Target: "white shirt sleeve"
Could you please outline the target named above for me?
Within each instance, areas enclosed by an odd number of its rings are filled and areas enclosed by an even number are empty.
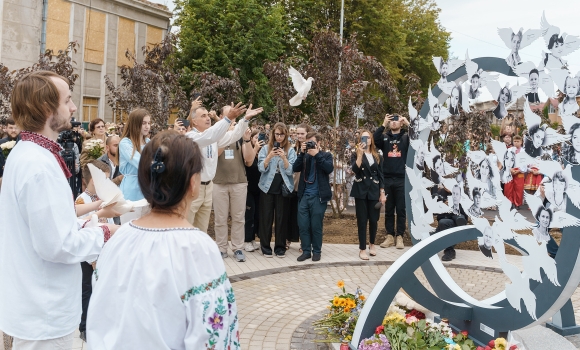
[[[63,201],[63,196],[70,195],[70,188],[62,186],[62,179],[55,178],[53,174],[39,173],[25,183],[18,197],[22,199],[19,203],[19,208],[29,227],[33,249],[43,260],[56,263],[72,264],[97,258],[104,243],[104,235],[102,229],[98,227],[80,229],[73,207],[68,210],[62,206],[67,206]],[[70,202],[74,206],[71,195]]]
[[[190,138],[196,142],[200,148],[207,146],[219,141],[224,135],[227,131],[231,122],[228,118],[224,118],[203,132],[198,132],[193,130],[185,134]]]
[[[246,119],[242,118],[232,131],[227,131],[225,135],[218,141],[218,148],[222,148],[227,146],[237,141],[242,137],[248,126],[248,122]]]

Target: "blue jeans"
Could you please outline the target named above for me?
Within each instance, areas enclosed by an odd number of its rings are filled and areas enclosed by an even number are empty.
[[[298,218],[297,216],[301,243],[301,247],[304,253],[309,253],[320,254],[321,250],[323,233],[323,220],[327,205],[326,201],[321,202],[320,197],[318,196],[303,195],[298,204]]]

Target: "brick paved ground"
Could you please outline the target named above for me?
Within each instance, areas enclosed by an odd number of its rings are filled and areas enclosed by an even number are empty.
[[[365,263],[358,258],[358,249],[356,245],[327,244],[323,248],[322,260],[318,262],[307,261],[302,263],[297,262],[296,258],[299,254],[297,245],[293,243],[286,258],[265,258],[257,252],[246,254],[247,262],[237,263],[231,258],[225,259],[226,268],[233,284],[237,300],[240,319],[240,335],[243,349],[316,349],[308,339],[315,335],[305,327],[321,315],[334,292],[339,292],[336,283],[340,278],[345,281],[347,290],[353,290],[359,285],[367,296],[376,283],[392,262],[402,255],[408,248],[401,250],[392,248],[378,249],[378,255]],[[488,259],[478,252],[470,251],[457,251],[457,258],[450,264],[445,264],[450,274],[461,288],[478,300],[485,299],[500,292],[508,278],[500,272],[497,260]],[[76,335],[74,350],[89,348]],[[580,292],[576,292],[572,298],[575,309],[580,305]],[[516,256],[508,256],[509,261],[521,267],[521,259]],[[415,273],[423,283],[428,285],[421,271]],[[580,323],[580,312],[576,312],[576,320]],[[576,344],[580,342],[573,337],[571,341]]]

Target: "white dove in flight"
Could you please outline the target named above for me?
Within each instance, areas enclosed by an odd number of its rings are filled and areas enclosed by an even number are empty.
[[[511,306],[519,312],[522,313],[521,304],[522,298],[528,312],[533,319],[537,319],[536,314],[536,296],[530,289],[529,278],[525,271],[521,272],[517,267],[508,263],[505,259],[500,259],[500,264],[504,273],[511,280],[511,284],[505,283],[506,288],[505,289],[506,297]]]
[[[294,68],[291,65],[288,71],[291,78],[294,88],[297,92],[297,94],[289,100],[290,105],[295,107],[301,105],[302,101],[306,99],[307,95],[311,88],[314,78],[310,77],[306,79]]]

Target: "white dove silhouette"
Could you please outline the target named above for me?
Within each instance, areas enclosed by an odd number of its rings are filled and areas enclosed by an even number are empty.
[[[509,278],[512,282],[511,284],[505,283],[506,288],[505,289],[506,297],[511,306],[521,313],[521,306],[520,301],[522,298],[528,312],[533,319],[537,319],[536,314],[536,295],[530,290],[529,283],[529,278],[525,271],[522,272],[515,266],[502,259],[499,259],[503,271]]]
[[[527,251],[528,255],[521,258],[524,266],[524,270],[529,276],[529,278],[542,283],[540,269],[543,269],[548,278],[554,285],[559,286],[556,264],[555,260],[550,257],[547,253],[546,242],[541,242],[540,245],[532,235],[516,234],[514,237],[518,244]]]
[[[304,78],[296,69],[291,66],[288,70],[290,77],[291,77],[294,88],[297,92],[297,94],[289,100],[290,106],[299,106],[302,102],[302,101],[306,99],[307,95],[311,88],[314,79],[310,76],[306,81]]]

